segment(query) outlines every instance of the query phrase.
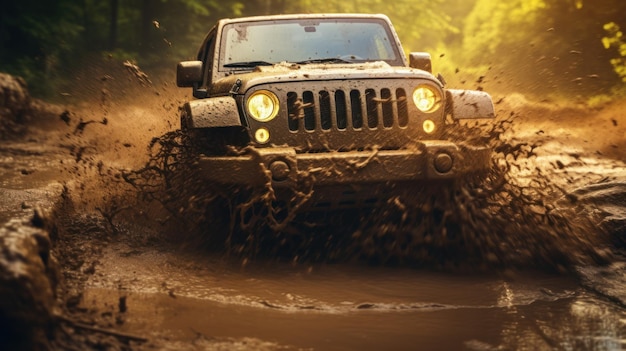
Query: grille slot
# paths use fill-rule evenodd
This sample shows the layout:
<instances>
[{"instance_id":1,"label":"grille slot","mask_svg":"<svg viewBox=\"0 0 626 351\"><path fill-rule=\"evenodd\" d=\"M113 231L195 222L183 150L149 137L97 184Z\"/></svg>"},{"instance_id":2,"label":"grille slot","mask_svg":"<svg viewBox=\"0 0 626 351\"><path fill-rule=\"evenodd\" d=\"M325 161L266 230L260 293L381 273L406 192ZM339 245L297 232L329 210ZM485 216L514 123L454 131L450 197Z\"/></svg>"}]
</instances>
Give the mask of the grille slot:
<instances>
[{"instance_id":1,"label":"grille slot","mask_svg":"<svg viewBox=\"0 0 626 351\"><path fill-rule=\"evenodd\" d=\"M324 131L335 130L344 131L349 129L358 130L365 128L372 130L397 127L406 127L408 123L407 95L405 89L401 88L394 89L384 88L380 90L370 88L362 90L354 89L348 91L340 90L319 90L291 91L286 94L287 99L288 123L289 130L293 132L302 131L313 131L320 130Z\"/></svg>"}]
</instances>

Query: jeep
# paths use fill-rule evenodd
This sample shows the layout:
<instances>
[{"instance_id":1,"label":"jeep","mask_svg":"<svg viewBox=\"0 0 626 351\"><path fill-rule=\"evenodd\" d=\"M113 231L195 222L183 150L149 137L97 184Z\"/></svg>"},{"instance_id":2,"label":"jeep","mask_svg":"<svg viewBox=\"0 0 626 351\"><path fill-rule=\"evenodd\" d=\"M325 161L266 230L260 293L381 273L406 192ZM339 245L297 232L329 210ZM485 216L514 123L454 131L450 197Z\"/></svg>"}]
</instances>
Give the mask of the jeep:
<instances>
[{"instance_id":1,"label":"jeep","mask_svg":"<svg viewBox=\"0 0 626 351\"><path fill-rule=\"evenodd\" d=\"M410 53L407 58L390 20L386 15L354 14L295 14L288 15L260 16L219 20L206 36L197 54L197 60L180 62L177 67L177 86L192 88L194 99L181 107L181 130L199 150L195 164L203 181L221 187L271 188L276 197L282 190L307 184L315 195L306 199L313 208L330 208L346 206L368 206L394 194L404 192L405 186L449 181L488 170L491 162L490 148L444 139L446 129L464 119L494 118L494 108L490 95L482 91L447 89L443 77L432 75L430 54L421 52Z\"/></svg>"}]
</instances>

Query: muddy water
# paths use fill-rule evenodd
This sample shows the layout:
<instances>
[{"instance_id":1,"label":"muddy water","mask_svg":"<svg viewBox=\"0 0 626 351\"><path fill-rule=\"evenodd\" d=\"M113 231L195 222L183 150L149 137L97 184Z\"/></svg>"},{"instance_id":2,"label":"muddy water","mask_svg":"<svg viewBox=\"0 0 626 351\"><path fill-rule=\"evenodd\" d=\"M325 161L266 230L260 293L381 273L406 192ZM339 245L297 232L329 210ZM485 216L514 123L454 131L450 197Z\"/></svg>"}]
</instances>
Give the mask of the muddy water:
<instances>
[{"instance_id":1,"label":"muddy water","mask_svg":"<svg viewBox=\"0 0 626 351\"><path fill-rule=\"evenodd\" d=\"M154 340L166 338L170 341L192 342L200 337L221 340L244 340L255 348L335 350L418 350L540 350L544 349L585 350L618 350L626 347L626 311L582 287L575 277L531 271L501 274L462 274L345 264L307 266L270 262L244 266L231 260L153 249L143 250L120 244L108 247L102 252L96 271L88 280L82 302L83 307L110 311L125 320L117 329ZM119 300L125 298L127 312L120 313Z\"/></svg>"},{"instance_id":2,"label":"muddy water","mask_svg":"<svg viewBox=\"0 0 626 351\"><path fill-rule=\"evenodd\" d=\"M200 255L170 246L142 245L136 240L114 241L103 247L96 261L94 273L88 275L81 301L81 307L116 317L113 329L148 339L147 344L160 349L177 342L181 345L202 345L197 349L232 349L234 344L243 349L374 350L388 349L399 350L615 350L626 349L626 313L621 292L626 291L626 274L622 271L610 275L592 266L581 267L580 274L554 274L528 269L500 271L496 273L451 273L422 269L377 267L360 264L295 264L256 260L247 262L204 254ZM551 176L552 183L566 190L601 182L608 177L615 180L626 174L624 164L600 159L561 155L555 159L549 151L528 161L546 170L558 161L566 165L566 175L556 166ZM534 174L521 171L515 177L521 182L534 179Z\"/></svg>"},{"instance_id":3,"label":"muddy water","mask_svg":"<svg viewBox=\"0 0 626 351\"><path fill-rule=\"evenodd\" d=\"M95 257L93 266L83 266L77 280L86 279L80 306L112 322L104 328L148 339L137 349L268 350L545 350L620 350L626 348L626 308L615 296L626 290L626 275L623 271L610 275L584 266L585 281L578 275L556 275L534 270L508 271L496 273L449 273L423 269L379 267L360 264L293 264L271 261L251 261L245 264L238 260L191 252L171 245L151 244L140 228L127 224L121 235L105 243ZM18 168L5 167L1 186L16 194L15 199L3 201L6 211L33 211L20 205L30 203L26 194L32 194L32 201L55 197L46 189L59 185L49 179L58 179L57 161L48 161L46 155L20 156L19 162L7 161ZM563 179L563 187L575 187L624 174L624 168L609 161L560 157L560 161L568 164L568 177L554 177L555 182ZM549 157L539 157L533 163L547 165L556 161ZM567 184L566 179L575 179L575 184ZM37 172L20 172L31 169Z\"/></svg>"}]
</instances>

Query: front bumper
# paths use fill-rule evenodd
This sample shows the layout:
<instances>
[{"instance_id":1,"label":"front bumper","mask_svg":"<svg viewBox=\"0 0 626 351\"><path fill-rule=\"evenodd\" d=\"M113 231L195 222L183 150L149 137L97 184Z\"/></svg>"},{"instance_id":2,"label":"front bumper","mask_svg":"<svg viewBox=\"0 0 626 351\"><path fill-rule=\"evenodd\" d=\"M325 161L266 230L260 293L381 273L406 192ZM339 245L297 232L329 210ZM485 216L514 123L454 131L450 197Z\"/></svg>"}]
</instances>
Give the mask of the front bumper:
<instances>
[{"instance_id":1,"label":"front bumper","mask_svg":"<svg viewBox=\"0 0 626 351\"><path fill-rule=\"evenodd\" d=\"M491 150L485 147L476 147L461 145L446 141L422 141L412 149L311 153L298 154L293 148L278 147L264 148L255 148L241 156L210 156L201 155L198 161L201 176L205 180L215 184L253 186L264 186L270 182L273 188L290 187L303 181L312 181L315 186L349 185L375 183L392 183L396 182L442 180L460 178L467 174L488 170L490 166Z\"/></svg>"}]
</instances>

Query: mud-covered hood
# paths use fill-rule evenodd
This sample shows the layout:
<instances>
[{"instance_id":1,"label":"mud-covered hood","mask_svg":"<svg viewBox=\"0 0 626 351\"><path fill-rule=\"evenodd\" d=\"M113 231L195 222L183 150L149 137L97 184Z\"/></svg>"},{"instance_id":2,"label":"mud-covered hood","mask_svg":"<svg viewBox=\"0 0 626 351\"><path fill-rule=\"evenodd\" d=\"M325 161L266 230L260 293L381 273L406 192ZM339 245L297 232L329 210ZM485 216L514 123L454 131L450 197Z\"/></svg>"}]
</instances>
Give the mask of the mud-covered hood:
<instances>
[{"instance_id":1,"label":"mud-covered hood","mask_svg":"<svg viewBox=\"0 0 626 351\"><path fill-rule=\"evenodd\" d=\"M428 79L440 84L431 73L421 70L408 67L393 67L380 60L379 62L334 64L306 64L284 63L268 66L260 66L249 72L231 75L220 79L213 84L210 95L215 96L227 94L235 88L236 92L243 93L253 86L266 83L271 83L305 81L357 80L366 79Z\"/></svg>"}]
</instances>

